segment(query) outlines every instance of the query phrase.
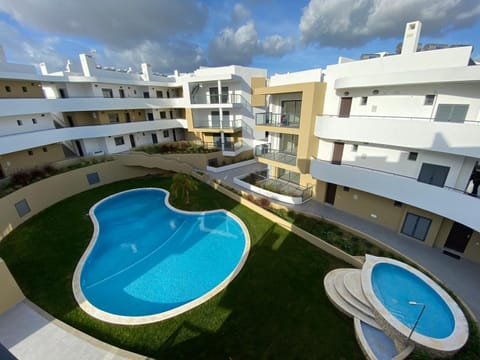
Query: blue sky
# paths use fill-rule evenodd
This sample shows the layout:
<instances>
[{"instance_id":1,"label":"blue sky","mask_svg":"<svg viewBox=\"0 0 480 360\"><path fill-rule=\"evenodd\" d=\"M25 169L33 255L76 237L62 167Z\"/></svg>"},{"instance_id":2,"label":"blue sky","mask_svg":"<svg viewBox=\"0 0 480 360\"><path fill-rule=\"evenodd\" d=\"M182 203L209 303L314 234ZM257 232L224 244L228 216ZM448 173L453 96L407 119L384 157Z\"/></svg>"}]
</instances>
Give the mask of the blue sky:
<instances>
[{"instance_id":1,"label":"blue sky","mask_svg":"<svg viewBox=\"0 0 480 360\"><path fill-rule=\"evenodd\" d=\"M473 58L480 58L480 2L476 0L307 0L285 1L263 0L224 1L176 0L0 0L0 42L9 61L35 64L46 62L50 71L62 70L67 60L78 61L78 53L95 52L97 63L106 66L139 68L141 62L150 62L154 71L170 73L174 70L191 71L200 66L216 66L234 64L267 68L270 74L297 71L336 63L339 56L358 58L361 54L384 51L394 52L396 46L402 39L406 22L417 20L423 21L421 43L469 44L474 46Z\"/></svg>"}]
</instances>

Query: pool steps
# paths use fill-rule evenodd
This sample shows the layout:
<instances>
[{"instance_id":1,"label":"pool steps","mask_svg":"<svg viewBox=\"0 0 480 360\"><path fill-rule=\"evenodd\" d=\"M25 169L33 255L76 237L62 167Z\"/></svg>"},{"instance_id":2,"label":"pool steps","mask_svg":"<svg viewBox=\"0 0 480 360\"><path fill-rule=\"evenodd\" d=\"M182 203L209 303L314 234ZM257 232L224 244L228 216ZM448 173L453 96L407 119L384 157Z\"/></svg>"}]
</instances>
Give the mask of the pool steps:
<instances>
[{"instance_id":1,"label":"pool steps","mask_svg":"<svg viewBox=\"0 0 480 360\"><path fill-rule=\"evenodd\" d=\"M367 359L372 360L394 359L397 360L405 359L414 349L413 345L406 346L398 341L398 339L392 339L388 335L384 334L381 325L375 320L375 316L371 306L363 291L361 283L361 269L341 268L330 271L324 278L324 285L327 296L332 303L342 312L349 316L354 318L354 326L357 340L363 352ZM392 349L396 354L392 357Z\"/></svg>"}]
</instances>

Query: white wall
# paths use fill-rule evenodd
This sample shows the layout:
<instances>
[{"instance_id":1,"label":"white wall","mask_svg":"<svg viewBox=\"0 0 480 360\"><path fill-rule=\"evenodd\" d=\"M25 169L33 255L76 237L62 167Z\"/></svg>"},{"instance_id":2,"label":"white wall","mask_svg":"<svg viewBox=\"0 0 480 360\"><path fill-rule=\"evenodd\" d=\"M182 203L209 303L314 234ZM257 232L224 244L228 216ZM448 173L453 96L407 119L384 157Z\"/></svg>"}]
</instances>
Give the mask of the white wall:
<instances>
[{"instance_id":1,"label":"white wall","mask_svg":"<svg viewBox=\"0 0 480 360\"><path fill-rule=\"evenodd\" d=\"M33 114L29 115L21 115L13 117L0 117L0 136L37 131L51 129L55 128L53 121L49 114ZM22 124L21 126L18 125L17 120L20 120ZM33 120L34 118L36 123L35 125Z\"/></svg>"},{"instance_id":2,"label":"white wall","mask_svg":"<svg viewBox=\"0 0 480 360\"><path fill-rule=\"evenodd\" d=\"M276 86L293 84L313 82L321 82L323 76L322 69L319 68L283 74L276 74L272 76L269 81L269 86Z\"/></svg>"}]
</instances>

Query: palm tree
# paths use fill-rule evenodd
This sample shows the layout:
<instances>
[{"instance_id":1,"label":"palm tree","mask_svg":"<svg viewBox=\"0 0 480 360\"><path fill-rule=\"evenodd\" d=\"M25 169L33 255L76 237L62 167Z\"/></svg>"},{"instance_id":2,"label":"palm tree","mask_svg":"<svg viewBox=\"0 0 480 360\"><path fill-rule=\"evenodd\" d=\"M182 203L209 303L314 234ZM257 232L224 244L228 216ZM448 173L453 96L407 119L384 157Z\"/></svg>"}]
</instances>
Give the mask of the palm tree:
<instances>
[{"instance_id":1,"label":"palm tree","mask_svg":"<svg viewBox=\"0 0 480 360\"><path fill-rule=\"evenodd\" d=\"M189 204L190 200L189 195L191 191L195 191L198 189L198 185L196 181L190 176L186 174L182 173L178 173L173 176L172 181L170 188L171 193L174 198L178 198L181 193L181 196L186 198L186 204Z\"/></svg>"}]
</instances>

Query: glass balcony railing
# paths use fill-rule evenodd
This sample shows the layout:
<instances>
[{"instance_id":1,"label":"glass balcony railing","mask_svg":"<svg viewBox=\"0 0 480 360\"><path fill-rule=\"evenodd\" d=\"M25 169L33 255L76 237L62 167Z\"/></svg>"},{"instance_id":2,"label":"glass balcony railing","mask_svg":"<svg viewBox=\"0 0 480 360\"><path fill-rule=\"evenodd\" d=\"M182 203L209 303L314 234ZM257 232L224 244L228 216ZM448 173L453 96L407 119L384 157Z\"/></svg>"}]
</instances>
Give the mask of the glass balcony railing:
<instances>
[{"instance_id":1,"label":"glass balcony railing","mask_svg":"<svg viewBox=\"0 0 480 360\"><path fill-rule=\"evenodd\" d=\"M300 123L299 115L294 114L283 114L277 113L267 112L265 113L260 113L256 114L255 122L257 126L268 126L281 127L298 128Z\"/></svg>"},{"instance_id":2,"label":"glass balcony railing","mask_svg":"<svg viewBox=\"0 0 480 360\"><path fill-rule=\"evenodd\" d=\"M239 119L224 119L221 121L218 119L211 119L203 120L199 119L201 120L194 120L193 124L195 129L196 128L221 129L229 129L240 128L242 125L242 121Z\"/></svg>"},{"instance_id":3,"label":"glass balcony railing","mask_svg":"<svg viewBox=\"0 0 480 360\"><path fill-rule=\"evenodd\" d=\"M239 94L224 94L220 95L208 95L210 96L202 95L197 95L193 96L191 100L192 104L248 104L247 100L243 96Z\"/></svg>"},{"instance_id":4,"label":"glass balcony railing","mask_svg":"<svg viewBox=\"0 0 480 360\"><path fill-rule=\"evenodd\" d=\"M271 148L271 144L260 144L255 147L255 156L279 162L290 165L296 166L297 154L281 150L273 149Z\"/></svg>"}]
</instances>

